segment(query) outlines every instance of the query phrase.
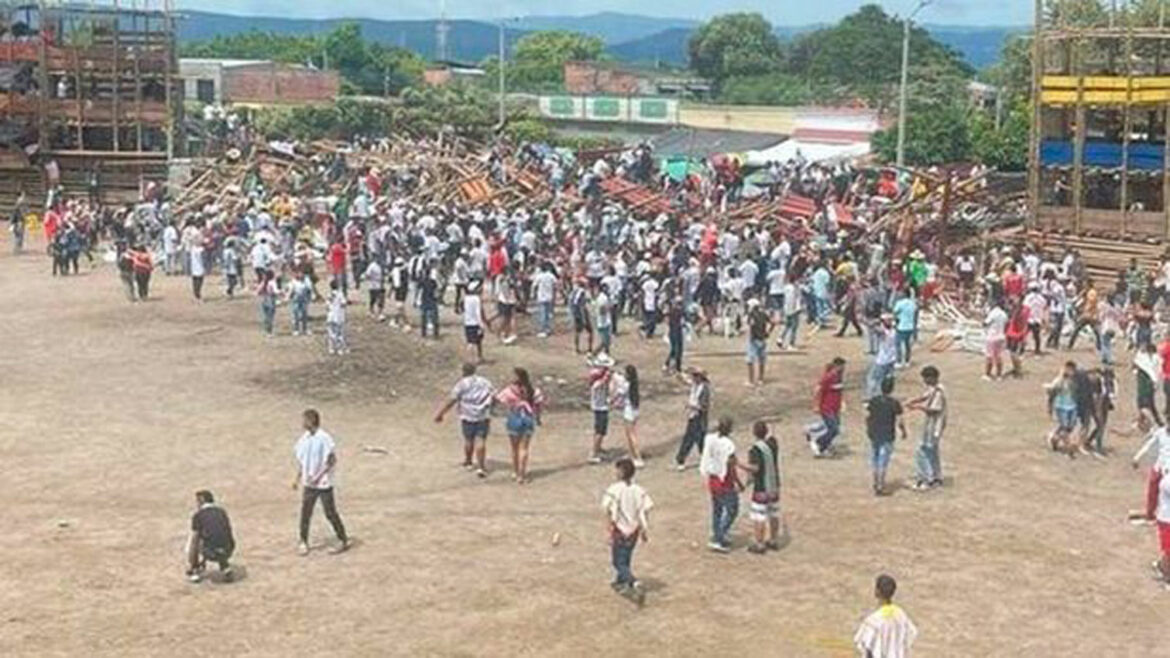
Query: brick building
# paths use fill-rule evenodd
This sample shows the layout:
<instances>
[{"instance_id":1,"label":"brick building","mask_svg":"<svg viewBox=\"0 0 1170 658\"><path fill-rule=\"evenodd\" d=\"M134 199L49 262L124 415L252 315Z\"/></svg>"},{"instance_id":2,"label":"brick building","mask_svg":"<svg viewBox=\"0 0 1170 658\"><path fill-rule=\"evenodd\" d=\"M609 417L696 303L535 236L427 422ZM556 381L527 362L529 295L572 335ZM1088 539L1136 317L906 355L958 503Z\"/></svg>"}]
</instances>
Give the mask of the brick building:
<instances>
[{"instance_id":1,"label":"brick building","mask_svg":"<svg viewBox=\"0 0 1170 658\"><path fill-rule=\"evenodd\" d=\"M182 59L179 63L179 74L183 81L186 99L209 103L279 104L329 102L336 98L340 89L340 77L336 71L322 71L301 65L259 60Z\"/></svg>"}]
</instances>

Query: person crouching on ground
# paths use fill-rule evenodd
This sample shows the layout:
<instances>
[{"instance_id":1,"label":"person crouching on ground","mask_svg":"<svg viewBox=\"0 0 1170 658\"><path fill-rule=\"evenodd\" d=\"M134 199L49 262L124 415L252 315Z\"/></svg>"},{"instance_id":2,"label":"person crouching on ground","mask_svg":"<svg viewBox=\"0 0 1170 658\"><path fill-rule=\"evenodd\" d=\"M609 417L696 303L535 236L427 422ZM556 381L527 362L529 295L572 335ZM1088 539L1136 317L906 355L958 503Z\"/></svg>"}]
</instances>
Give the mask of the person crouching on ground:
<instances>
[{"instance_id":1,"label":"person crouching on ground","mask_svg":"<svg viewBox=\"0 0 1170 658\"><path fill-rule=\"evenodd\" d=\"M631 569L632 556L639 540L648 542L648 513L653 506L653 501L643 488L633 482L636 469L631 459L621 458L615 462L617 481L608 487L602 498L602 508L606 514L605 524L607 536L611 547L611 561L616 575L612 585L613 589L624 594L632 593L642 602L644 594Z\"/></svg>"},{"instance_id":2,"label":"person crouching on ground","mask_svg":"<svg viewBox=\"0 0 1170 658\"><path fill-rule=\"evenodd\" d=\"M187 555L189 567L186 573L189 580L194 583L201 582L207 561L217 563L224 581L231 582L235 576L229 561L235 549L235 544L230 521L226 511L215 503L213 494L205 489L195 493L197 509L191 520L191 532L187 545Z\"/></svg>"}]
</instances>

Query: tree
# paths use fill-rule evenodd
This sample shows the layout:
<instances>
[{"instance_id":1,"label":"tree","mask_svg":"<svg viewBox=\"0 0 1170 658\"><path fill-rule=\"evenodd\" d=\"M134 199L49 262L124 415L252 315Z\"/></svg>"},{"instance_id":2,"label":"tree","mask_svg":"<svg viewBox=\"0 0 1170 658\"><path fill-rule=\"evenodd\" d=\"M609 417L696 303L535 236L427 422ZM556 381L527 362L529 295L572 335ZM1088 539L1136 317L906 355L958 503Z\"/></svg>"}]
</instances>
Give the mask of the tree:
<instances>
[{"instance_id":1,"label":"tree","mask_svg":"<svg viewBox=\"0 0 1170 658\"><path fill-rule=\"evenodd\" d=\"M188 57L262 59L338 70L342 78L343 92L373 95L381 95L386 92L396 93L421 81L424 64L422 59L411 51L370 42L363 39L358 23L348 22L321 36L293 36L254 31L224 37L218 36L209 41L190 44L184 47L183 54Z\"/></svg>"},{"instance_id":2,"label":"tree","mask_svg":"<svg viewBox=\"0 0 1170 658\"><path fill-rule=\"evenodd\" d=\"M908 115L905 151L907 165L925 166L966 161L972 158L972 145L969 122L969 110L961 105L952 103L923 109ZM896 158L897 128L875 133L872 142L875 152L884 160L893 162Z\"/></svg>"},{"instance_id":3,"label":"tree","mask_svg":"<svg viewBox=\"0 0 1170 658\"><path fill-rule=\"evenodd\" d=\"M541 31L526 35L516 42L512 61L508 63L507 74L510 88L534 90L557 89L564 83L563 72L565 63L572 61L595 61L601 58L604 50L604 43L600 38L568 31Z\"/></svg>"},{"instance_id":4,"label":"tree","mask_svg":"<svg viewBox=\"0 0 1170 658\"><path fill-rule=\"evenodd\" d=\"M793 46L789 72L844 87L871 106L881 109L893 105L900 76L904 25L901 19L889 16L880 6L871 4L844 18L836 25L801 36ZM933 70L936 78L966 79L973 75L973 71L954 50L936 41L922 27L912 27L910 47L915 76L922 70Z\"/></svg>"},{"instance_id":5,"label":"tree","mask_svg":"<svg viewBox=\"0 0 1170 658\"><path fill-rule=\"evenodd\" d=\"M1009 107L1000 127L996 129L994 117L982 112L972 112L969 128L973 150L972 155L975 160L1002 171L1022 171L1027 167L1030 123L1030 109L1025 97Z\"/></svg>"},{"instance_id":6,"label":"tree","mask_svg":"<svg viewBox=\"0 0 1170 658\"><path fill-rule=\"evenodd\" d=\"M688 54L691 68L719 85L729 78L739 76L757 76L778 72L783 60L783 55L780 43L773 31L772 25L758 13L734 13L716 17L699 28L688 42Z\"/></svg>"}]
</instances>

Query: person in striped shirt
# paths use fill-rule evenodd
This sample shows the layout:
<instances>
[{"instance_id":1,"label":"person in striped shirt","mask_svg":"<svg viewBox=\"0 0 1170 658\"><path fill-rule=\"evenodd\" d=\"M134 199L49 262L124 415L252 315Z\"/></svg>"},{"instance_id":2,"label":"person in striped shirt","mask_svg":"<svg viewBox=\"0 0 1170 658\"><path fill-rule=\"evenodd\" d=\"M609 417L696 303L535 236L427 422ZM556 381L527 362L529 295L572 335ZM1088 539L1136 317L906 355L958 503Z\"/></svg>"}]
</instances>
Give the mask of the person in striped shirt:
<instances>
[{"instance_id":1,"label":"person in striped shirt","mask_svg":"<svg viewBox=\"0 0 1170 658\"><path fill-rule=\"evenodd\" d=\"M917 628L902 608L892 602L897 586L895 579L888 575L882 574L876 578L875 595L879 602L879 608L864 619L854 637L854 643L860 655L866 658L909 658L912 646L918 635Z\"/></svg>"}]
</instances>

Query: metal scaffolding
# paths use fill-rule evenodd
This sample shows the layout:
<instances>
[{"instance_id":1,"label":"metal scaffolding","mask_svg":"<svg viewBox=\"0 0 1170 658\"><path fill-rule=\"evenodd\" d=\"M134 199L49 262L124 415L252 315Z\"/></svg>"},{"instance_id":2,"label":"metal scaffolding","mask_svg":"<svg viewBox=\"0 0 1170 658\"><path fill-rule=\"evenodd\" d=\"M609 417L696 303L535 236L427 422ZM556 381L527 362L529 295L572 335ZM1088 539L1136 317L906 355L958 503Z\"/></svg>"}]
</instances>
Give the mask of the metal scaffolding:
<instances>
[{"instance_id":1,"label":"metal scaffolding","mask_svg":"<svg viewBox=\"0 0 1170 658\"><path fill-rule=\"evenodd\" d=\"M0 165L7 169L36 168L36 163L52 159L58 163L62 184L68 186L87 172L101 167L110 186L128 188L136 172L139 180L147 169L165 174L166 162L181 144L175 133L181 122L182 94L178 72L175 21L170 0L112 0L66 3L43 0L19 2L0 0L0 155Z\"/></svg>"},{"instance_id":2,"label":"metal scaffolding","mask_svg":"<svg viewBox=\"0 0 1170 658\"><path fill-rule=\"evenodd\" d=\"M1037 230L1128 239L1170 238L1170 122L1166 121L1170 103L1170 70L1165 0L1035 0L1035 26L1032 56L1032 90L1033 106L1029 164L1029 184L1032 227Z\"/></svg>"}]
</instances>

